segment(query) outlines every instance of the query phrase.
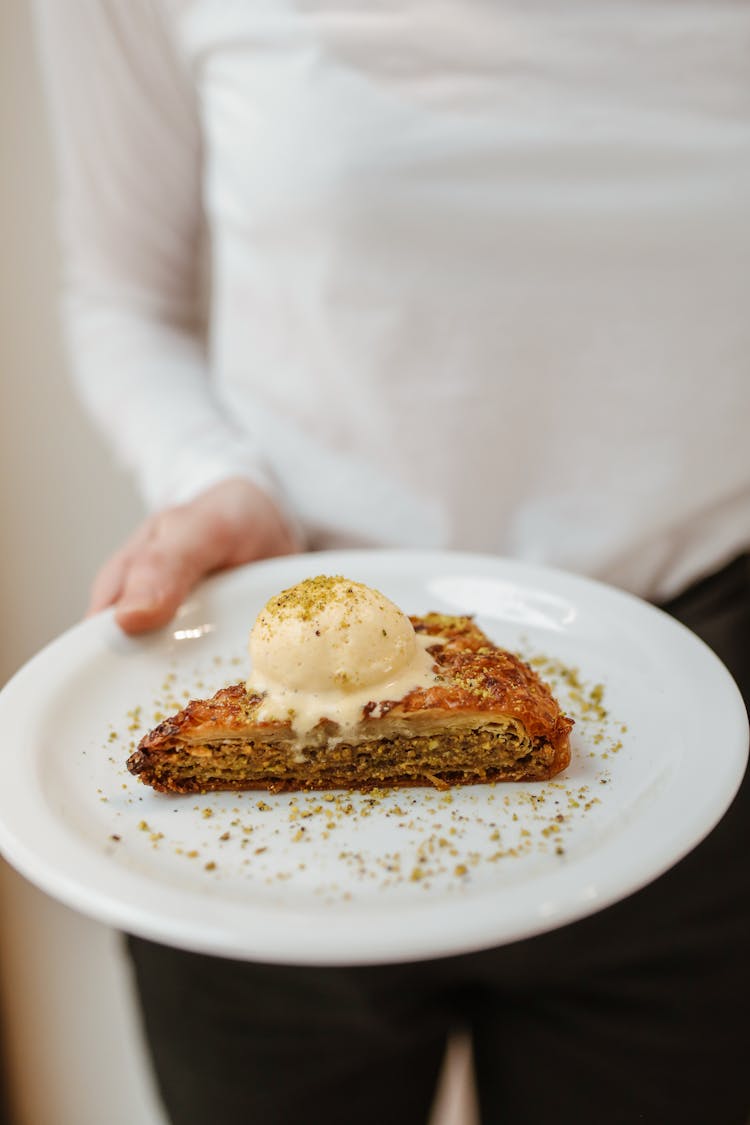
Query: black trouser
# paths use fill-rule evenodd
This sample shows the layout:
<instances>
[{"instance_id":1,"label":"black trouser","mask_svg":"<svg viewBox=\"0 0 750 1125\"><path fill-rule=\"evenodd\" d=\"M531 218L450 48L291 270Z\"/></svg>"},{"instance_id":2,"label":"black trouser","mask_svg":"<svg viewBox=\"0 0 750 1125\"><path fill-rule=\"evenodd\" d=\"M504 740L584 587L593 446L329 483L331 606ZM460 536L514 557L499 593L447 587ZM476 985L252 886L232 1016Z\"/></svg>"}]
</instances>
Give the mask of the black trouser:
<instances>
[{"instance_id":1,"label":"black trouser","mask_svg":"<svg viewBox=\"0 0 750 1125\"><path fill-rule=\"evenodd\" d=\"M647 888L596 915L548 934L486 952L407 965L317 969L237 962L181 952L136 939L129 941L161 1095L175 1125L418 1125L426 1120L448 1033L460 1025L472 1030L482 1120L493 1125L746 1125L749 1107L750 945L748 837L750 818L747 782L723 821L697 849ZM725 661L750 701L750 557L743 557L664 607L703 637ZM705 746L706 774L711 771L712 746ZM685 707L701 706L699 687Z\"/></svg>"}]
</instances>

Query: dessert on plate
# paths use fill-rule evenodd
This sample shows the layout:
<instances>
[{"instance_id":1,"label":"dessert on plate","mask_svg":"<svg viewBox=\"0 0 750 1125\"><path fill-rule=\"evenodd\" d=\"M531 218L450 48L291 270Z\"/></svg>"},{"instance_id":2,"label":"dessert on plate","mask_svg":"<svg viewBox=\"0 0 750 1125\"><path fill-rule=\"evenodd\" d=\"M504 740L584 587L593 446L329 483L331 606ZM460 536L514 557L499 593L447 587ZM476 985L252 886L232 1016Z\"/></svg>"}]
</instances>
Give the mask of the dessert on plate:
<instances>
[{"instance_id":1,"label":"dessert on plate","mask_svg":"<svg viewBox=\"0 0 750 1125\"><path fill-rule=\"evenodd\" d=\"M272 597L257 618L250 635L250 680L221 689L211 699L195 700L146 735L128 761L129 770L158 791L188 793L222 789L306 790L428 785L441 789L463 784L548 779L569 765L571 719L564 715L546 684L517 656L493 644L470 617L433 613L409 617L380 592L342 576L310 578Z\"/></svg>"}]
</instances>

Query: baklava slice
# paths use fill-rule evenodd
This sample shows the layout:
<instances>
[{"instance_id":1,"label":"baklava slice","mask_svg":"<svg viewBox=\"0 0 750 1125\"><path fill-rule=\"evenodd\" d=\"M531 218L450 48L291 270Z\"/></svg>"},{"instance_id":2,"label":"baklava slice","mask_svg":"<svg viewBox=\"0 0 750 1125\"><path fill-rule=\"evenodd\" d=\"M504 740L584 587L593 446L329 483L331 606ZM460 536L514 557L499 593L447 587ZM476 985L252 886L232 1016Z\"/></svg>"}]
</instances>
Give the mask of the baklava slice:
<instances>
[{"instance_id":1,"label":"baklava slice","mask_svg":"<svg viewBox=\"0 0 750 1125\"><path fill-rule=\"evenodd\" d=\"M306 690L305 654L295 660L296 677L283 662L268 675L221 689L211 699L194 701L150 732L128 760L128 769L157 791L181 793L242 789L278 791L381 788L397 786L432 786L438 789L474 783L545 780L559 773L569 764L571 719L564 715L546 684L518 656L494 645L471 618L432 613L405 619L400 636L413 645L400 665L375 668L381 680L373 685L357 672L364 654L368 669L382 658L371 629L371 644L358 647L357 625L372 625L368 598L338 626L338 639L351 660L329 659L322 673L314 656L331 623L323 611L331 587L306 602L309 612L303 630L285 636L284 644L304 645L305 629L314 642L310 665L318 674L317 689ZM396 619L381 615L394 605L374 590L379 601L378 636L385 646ZM307 583L332 583L344 601L368 588L347 580L320 577ZM266 624L274 625L274 614L290 602L266 610ZM279 674L298 684L278 692ZM292 598L291 617L299 617L299 607Z\"/></svg>"}]
</instances>

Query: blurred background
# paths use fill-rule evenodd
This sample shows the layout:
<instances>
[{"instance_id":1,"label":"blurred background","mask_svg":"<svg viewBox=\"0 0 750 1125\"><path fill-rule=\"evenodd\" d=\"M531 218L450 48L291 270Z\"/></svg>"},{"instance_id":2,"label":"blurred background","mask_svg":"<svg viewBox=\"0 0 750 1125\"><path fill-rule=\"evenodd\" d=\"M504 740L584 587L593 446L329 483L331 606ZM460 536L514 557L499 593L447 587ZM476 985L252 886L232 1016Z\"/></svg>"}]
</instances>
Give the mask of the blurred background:
<instances>
[{"instance_id":1,"label":"blurred background","mask_svg":"<svg viewBox=\"0 0 750 1125\"><path fill-rule=\"evenodd\" d=\"M138 521L143 511L134 491L86 420L69 384L57 316L58 261L54 223L54 179L40 83L34 52L29 0L2 0L0 7L0 273L0 511L3 519L0 558L0 611L2 615L0 686L45 643L76 622L84 611L90 579L101 562ZM165 1125L151 1082L119 934L61 906L31 886L0 859L0 972L7 1122L16 1125ZM460 1042L453 1050L435 1110L433 1125L469 1125L476 1120L471 1098L468 1051Z\"/></svg>"},{"instance_id":2,"label":"blurred background","mask_svg":"<svg viewBox=\"0 0 750 1125\"><path fill-rule=\"evenodd\" d=\"M0 9L0 358L2 401L0 412L0 498L2 517L0 683L59 632L76 622L85 607L88 583L97 565L138 518L141 508L128 481L119 473L83 415L67 381L56 308L57 275L53 174L38 72L35 64L29 0L3 0ZM118 935L62 907L32 887L3 863L0 869L0 964L8 1121L18 1125L163 1125L150 1084Z\"/></svg>"}]
</instances>

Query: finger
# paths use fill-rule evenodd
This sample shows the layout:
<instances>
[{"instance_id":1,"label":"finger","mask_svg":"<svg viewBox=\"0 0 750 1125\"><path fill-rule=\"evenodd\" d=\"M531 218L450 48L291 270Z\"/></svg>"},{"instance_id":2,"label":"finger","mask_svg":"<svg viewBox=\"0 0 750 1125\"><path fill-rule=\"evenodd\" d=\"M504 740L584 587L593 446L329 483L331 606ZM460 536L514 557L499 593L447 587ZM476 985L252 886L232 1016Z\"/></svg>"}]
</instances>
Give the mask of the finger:
<instances>
[{"instance_id":1,"label":"finger","mask_svg":"<svg viewBox=\"0 0 750 1125\"><path fill-rule=\"evenodd\" d=\"M90 617L115 603L121 592L128 563L127 557L124 552L118 552L101 567L93 582L90 593L89 601L85 616Z\"/></svg>"},{"instance_id":2,"label":"finger","mask_svg":"<svg viewBox=\"0 0 750 1125\"><path fill-rule=\"evenodd\" d=\"M160 627L168 623L191 590L204 575L228 563L233 539L227 528L208 513L204 514L190 506L165 512L154 524L149 542L135 553L126 572L116 611L117 622L126 632L137 633Z\"/></svg>"},{"instance_id":3,"label":"finger","mask_svg":"<svg viewBox=\"0 0 750 1125\"><path fill-rule=\"evenodd\" d=\"M92 584L86 616L89 617L114 604L121 595L127 571L134 553L151 535L151 520L143 523L126 542L99 570Z\"/></svg>"},{"instance_id":4,"label":"finger","mask_svg":"<svg viewBox=\"0 0 750 1125\"><path fill-rule=\"evenodd\" d=\"M150 548L146 548L131 559L116 606L116 620L119 626L129 633L139 633L165 624L171 619L176 607L169 559Z\"/></svg>"}]
</instances>

